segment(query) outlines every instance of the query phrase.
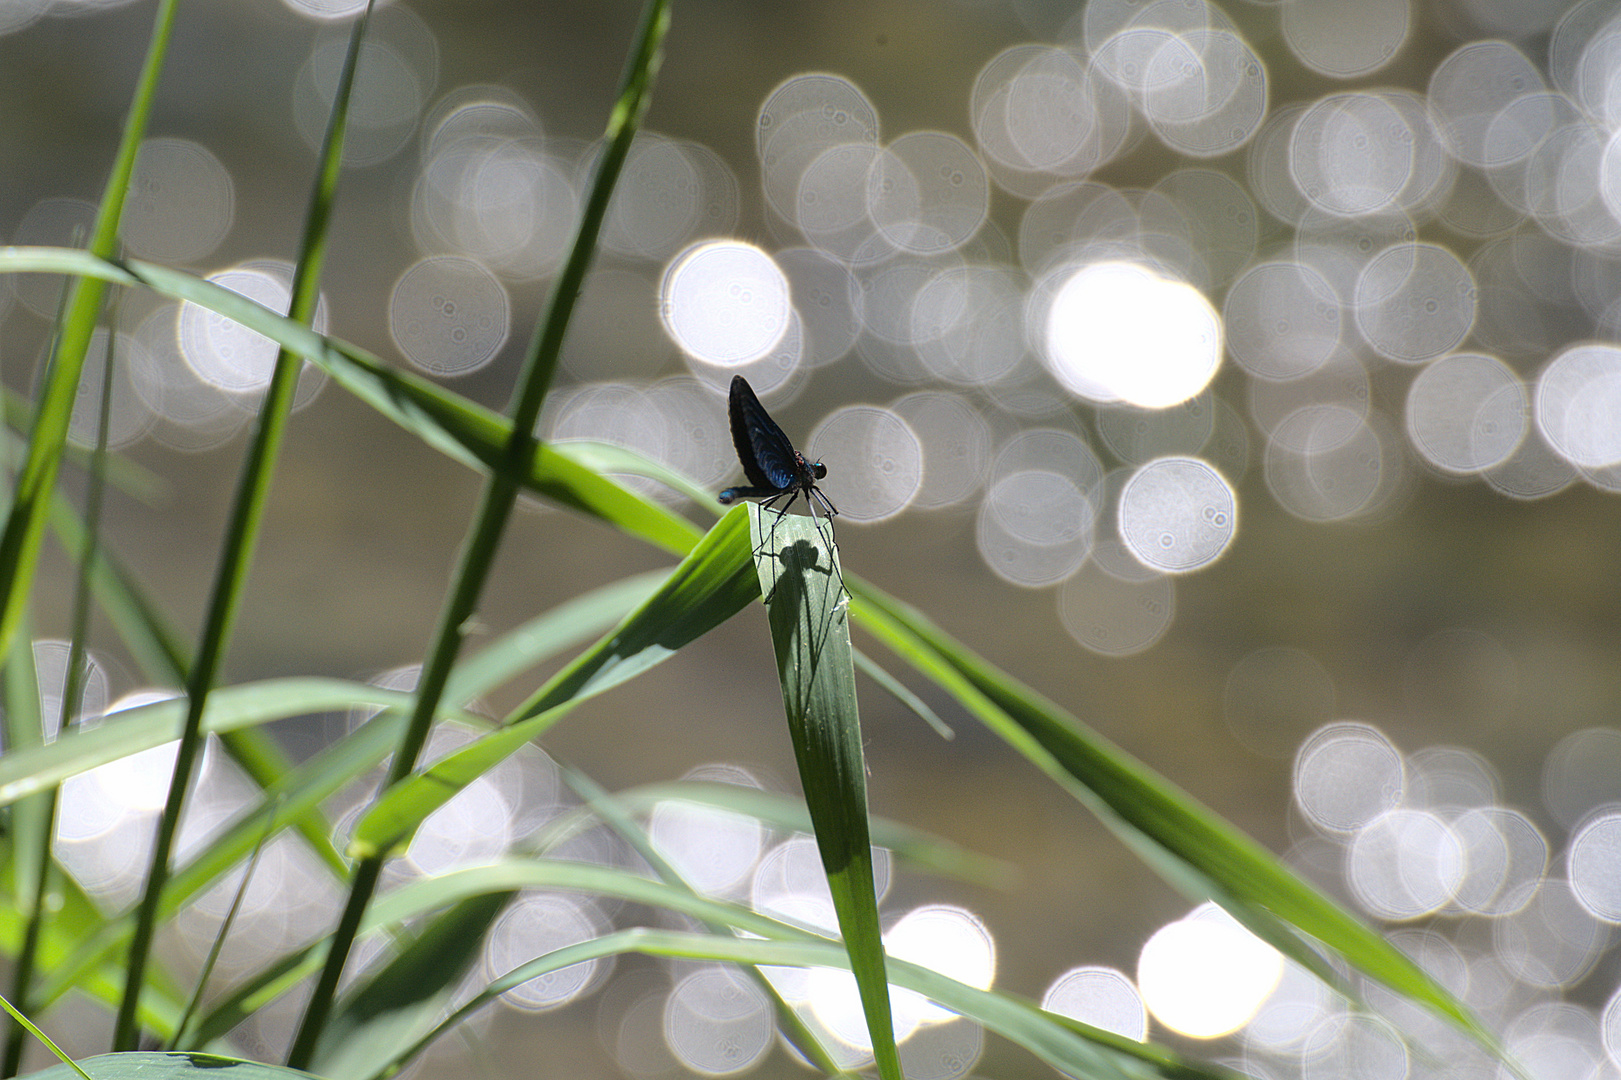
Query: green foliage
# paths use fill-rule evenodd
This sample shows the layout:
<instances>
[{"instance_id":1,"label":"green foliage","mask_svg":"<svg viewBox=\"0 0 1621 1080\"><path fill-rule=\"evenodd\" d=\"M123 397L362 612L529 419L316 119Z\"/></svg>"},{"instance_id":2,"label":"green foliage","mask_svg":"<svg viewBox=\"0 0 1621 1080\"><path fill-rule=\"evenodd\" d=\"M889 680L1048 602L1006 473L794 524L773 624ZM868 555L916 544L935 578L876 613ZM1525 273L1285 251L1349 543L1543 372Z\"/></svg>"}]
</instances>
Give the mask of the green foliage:
<instances>
[{"instance_id":1,"label":"green foliage","mask_svg":"<svg viewBox=\"0 0 1621 1080\"><path fill-rule=\"evenodd\" d=\"M806 519L738 507L707 531L611 478L635 470L701 496L689 481L615 447L539 445L532 433L616 177L648 102L669 11L654 0L638 34L573 252L539 324L507 418L304 324L252 301L178 270L112 257L117 218L170 28L164 6L89 250L0 249L0 273L50 271L74 276L53 367L27 435L27 454L0 541L0 644L7 644L7 692L33 694L25 636L41 534L48 519L75 552L85 529L54 485L71 403L104 283L198 303L279 342L279 371L314 362L343 390L487 481L415 693L299 676L214 688L264 507L292 376L267 400L222 549L212 610L194 654L179 644L156 598L102 546L92 552L87 580L97 603L151 678L186 688L186 697L144 706L51 741L14 733L0 765L0 807L9 807L2 948L13 955L27 933L39 940L38 962L22 989L25 1012L44 1009L76 990L169 1038L178 1022L180 994L162 968L145 966L152 929L244 862L266 834L297 828L350 901L335 935L267 961L189 1026L181 1047L198 1050L317 972L323 972L292 1059L337 1077L383 1077L507 988L585 959L631 953L738 964L848 967L856 975L882 1075L901 1074L889 1021L888 984L917 989L1072 1073L1100 1077L1219 1077L1227 1071L1055 1017L1008 992L977 990L884 955L873 885L872 840L936 868L983 876L997 868L905 828L869 821L849 630L852 619L1101 818L1146 862L1194 899L1212 898L1290 957L1332 978L1325 954L1425 1005L1489 1048L1495 1045L1465 1007L1416 965L1238 831L1054 705L945 635L922 614L838 569L837 553ZM694 892L683 883L545 857L559 830L495 866L438 875L374 898L380 868L430 813L587 700L641 675L763 596L805 802L802 809L753 793L686 787L680 797L719 804L788 827L813 827L839 919L839 941ZM29 904L50 839L37 808L70 776L176 738L193 757L208 734L218 734L262 791L253 810L170 867L161 848L137 914L103 915L69 885L52 911ZM668 573L626 579L571 601L466 658L461 641L520 490L682 557ZM531 887L616 896L700 920L706 933L619 930L552 953L489 981L446 1019L445 998L509 896ZM202 1070L256 1080L292 1070L195 1054L127 1054L86 1061L96 1080L194 1080ZM280 718L363 707L376 717L296 767L257 729ZM340 159L344 97L341 93L310 207L298 296L312 298ZM331 848L322 802L389 761L393 770L342 853ZM475 698L596 636L511 714L492 726L463 710ZM592 793L581 816L609 822L642 846L633 811L675 792ZM387 934L396 953L340 999L336 979L353 941ZM425 770L416 763L432 724L450 717L486 732ZM826 1069L830 1060L801 1029L793 1038ZM172 840L181 804L175 795L163 825Z\"/></svg>"}]
</instances>

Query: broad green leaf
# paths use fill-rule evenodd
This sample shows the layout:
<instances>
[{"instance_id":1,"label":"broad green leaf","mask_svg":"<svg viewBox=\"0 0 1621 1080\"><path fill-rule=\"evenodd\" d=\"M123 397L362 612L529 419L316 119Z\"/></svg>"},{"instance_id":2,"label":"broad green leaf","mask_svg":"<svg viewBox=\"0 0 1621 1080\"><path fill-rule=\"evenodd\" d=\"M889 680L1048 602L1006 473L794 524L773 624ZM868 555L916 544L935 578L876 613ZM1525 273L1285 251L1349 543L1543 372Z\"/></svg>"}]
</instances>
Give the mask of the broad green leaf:
<instances>
[{"instance_id":1,"label":"broad green leaf","mask_svg":"<svg viewBox=\"0 0 1621 1080\"><path fill-rule=\"evenodd\" d=\"M853 651L849 636L849 607L836 551L813 517L790 516L749 503L749 519L761 592L765 594L785 713L805 797L832 898L858 987L880 1074L888 1080L900 1080L901 1068L894 1037L874 881L865 784L865 768L854 683Z\"/></svg>"}]
</instances>

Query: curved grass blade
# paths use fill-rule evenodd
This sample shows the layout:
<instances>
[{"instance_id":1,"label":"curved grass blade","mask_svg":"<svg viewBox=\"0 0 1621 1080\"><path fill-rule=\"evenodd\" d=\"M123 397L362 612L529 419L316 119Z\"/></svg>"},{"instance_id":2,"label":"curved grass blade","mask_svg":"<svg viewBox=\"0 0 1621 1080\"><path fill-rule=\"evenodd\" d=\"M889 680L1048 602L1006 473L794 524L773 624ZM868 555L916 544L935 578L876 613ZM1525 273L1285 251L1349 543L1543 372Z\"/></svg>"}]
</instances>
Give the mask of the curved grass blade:
<instances>
[{"instance_id":1,"label":"curved grass blade","mask_svg":"<svg viewBox=\"0 0 1621 1080\"><path fill-rule=\"evenodd\" d=\"M668 508L637 495L579 462L594 452L565 444L536 446L527 460L516 467L504 457L512 423L493 411L410 372L396 369L360 347L321 335L241 295L185 272L137 260L108 261L73 248L0 247L0 271L65 273L98 278L129 287L145 287L170 298L192 302L252 329L326 371L339 385L430 446L471 467L518 474L521 485L561 505L601 520L674 554L685 554L701 534L701 530Z\"/></svg>"},{"instance_id":2,"label":"curved grass blade","mask_svg":"<svg viewBox=\"0 0 1621 1080\"><path fill-rule=\"evenodd\" d=\"M1140 1043L1042 1010L1016 997L966 986L930 970L902 961L892 961L895 984L925 995L1021 1045L1063 1073L1095 1080L1245 1080L1238 1072L1183 1057L1168 1048ZM632 953L692 961L702 960L751 965L848 968L849 959L837 944L780 938L769 940L708 936L638 928L619 931L546 954L501 976L412 1046L403 1048L388 1065L367 1080L380 1080L421 1052L428 1044L507 991L521 983L580 962Z\"/></svg>"},{"instance_id":3,"label":"curved grass blade","mask_svg":"<svg viewBox=\"0 0 1621 1080\"><path fill-rule=\"evenodd\" d=\"M174 873L165 892L161 914L172 914L240 862L262 837L315 812L324 800L380 762L399 738L406 694L381 691L399 702L296 768L284 771L275 782L267 785L258 806L237 818ZM499 638L483 652L460 667L451 684L457 702L472 699L512 674L542 661L611 624L647 592L655 573L608 585L564 603ZM79 947L72 961L58 967L47 986L45 1000L52 1001L74 985L84 973L105 962L111 950L127 939L132 926L128 914L80 934L73 944ZM151 732L119 729L115 743L146 741ZM217 692L215 706L244 692L242 687ZM483 724L483 718L457 713L464 722ZM346 862L332 867L336 875L347 872ZM114 722L125 723L129 716L121 713Z\"/></svg>"},{"instance_id":4,"label":"curved grass blade","mask_svg":"<svg viewBox=\"0 0 1621 1080\"><path fill-rule=\"evenodd\" d=\"M427 816L484 773L551 726L579 701L603 692L664 661L677 650L743 609L758 594L743 515L735 512L723 517L653 594L596 645L558 673L494 731L392 786L357 823L351 850L359 858L380 857L404 842Z\"/></svg>"},{"instance_id":5,"label":"curved grass blade","mask_svg":"<svg viewBox=\"0 0 1621 1080\"><path fill-rule=\"evenodd\" d=\"M912 608L868 586L859 590L857 603L865 626L945 689L1079 799L1156 870L1193 899L1214 898L1240 922L1289 957L1342 990L1348 990L1300 933L1328 946L1363 973L1433 1010L1489 1051L1503 1058L1501 1044L1466 1006L1400 950L1291 871L1263 847L1052 702L985 662Z\"/></svg>"},{"instance_id":6,"label":"curved grass blade","mask_svg":"<svg viewBox=\"0 0 1621 1080\"><path fill-rule=\"evenodd\" d=\"M803 799L733 784L686 780L646 785L614 793L614 803L631 811L648 811L660 802L674 801L692 803L756 819L780 832L812 834L813 826ZM928 832L880 817L869 818L872 842L917 868L960 880L977 882L994 888L1009 888L1015 883L1019 872L1011 863L968 850ZM544 852L596 824L597 817L588 805L558 816L530 837L531 850Z\"/></svg>"}]
</instances>

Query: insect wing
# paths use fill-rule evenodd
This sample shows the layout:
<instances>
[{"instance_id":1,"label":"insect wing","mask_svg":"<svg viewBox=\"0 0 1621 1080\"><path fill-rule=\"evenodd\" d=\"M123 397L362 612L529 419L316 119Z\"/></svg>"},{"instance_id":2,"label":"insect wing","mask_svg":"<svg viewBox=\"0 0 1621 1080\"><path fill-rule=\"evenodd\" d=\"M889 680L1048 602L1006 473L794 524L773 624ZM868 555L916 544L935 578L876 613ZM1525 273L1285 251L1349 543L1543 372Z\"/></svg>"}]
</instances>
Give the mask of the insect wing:
<instances>
[{"instance_id":1,"label":"insect wing","mask_svg":"<svg viewBox=\"0 0 1621 1080\"><path fill-rule=\"evenodd\" d=\"M795 450L786 435L768 414L744 378L737 374L731 383L729 399L729 417L734 446L750 485L775 491L786 491L794 488L799 480Z\"/></svg>"}]
</instances>

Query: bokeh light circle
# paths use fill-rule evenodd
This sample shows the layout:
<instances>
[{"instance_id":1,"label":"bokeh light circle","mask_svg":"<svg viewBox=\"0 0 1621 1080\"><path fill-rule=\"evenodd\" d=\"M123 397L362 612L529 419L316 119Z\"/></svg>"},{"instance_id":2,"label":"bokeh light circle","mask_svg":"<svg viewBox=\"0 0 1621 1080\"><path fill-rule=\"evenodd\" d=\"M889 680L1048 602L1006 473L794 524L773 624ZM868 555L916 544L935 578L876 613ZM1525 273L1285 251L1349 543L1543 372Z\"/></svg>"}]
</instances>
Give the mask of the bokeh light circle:
<instances>
[{"instance_id":1,"label":"bokeh light circle","mask_svg":"<svg viewBox=\"0 0 1621 1080\"><path fill-rule=\"evenodd\" d=\"M485 366L505 342L509 332L510 306L506 289L493 273L474 260L449 256L429 256L408 267L395 282L390 301L390 333L401 352L416 368L437 375L461 375Z\"/></svg>"},{"instance_id":2,"label":"bokeh light circle","mask_svg":"<svg viewBox=\"0 0 1621 1080\"><path fill-rule=\"evenodd\" d=\"M1120 536L1133 555L1148 566L1160 572L1181 573L1203 568L1218 558L1232 541L1237 527L1236 495L1230 484L1211 466L1197 458L1167 457L1154 460L1134 472L1122 490L1119 506Z\"/></svg>"},{"instance_id":3,"label":"bokeh light circle","mask_svg":"<svg viewBox=\"0 0 1621 1080\"><path fill-rule=\"evenodd\" d=\"M697 245L676 258L666 270L660 294L664 324L677 344L694 358L720 367L737 368L767 355L789 329L791 310L787 278L769 255L755 246L735 241L715 241Z\"/></svg>"},{"instance_id":4,"label":"bokeh light circle","mask_svg":"<svg viewBox=\"0 0 1621 1080\"><path fill-rule=\"evenodd\" d=\"M901 513L920 491L923 473L923 445L914 430L893 410L867 406L848 406L833 413L814 429L803 452L827 466L828 480L822 483L838 493L834 501L842 517L855 521L875 522Z\"/></svg>"},{"instance_id":5,"label":"bokeh light circle","mask_svg":"<svg viewBox=\"0 0 1621 1080\"><path fill-rule=\"evenodd\" d=\"M1203 295L1189 285L1165 278L1138 263L1102 262L1084 266L1069 273L1053 293L1044 322L1044 357L1057 379L1075 394L1100 402L1122 401L1149 409L1175 405L1201 392L1215 375L1222 353L1221 319Z\"/></svg>"}]
</instances>

